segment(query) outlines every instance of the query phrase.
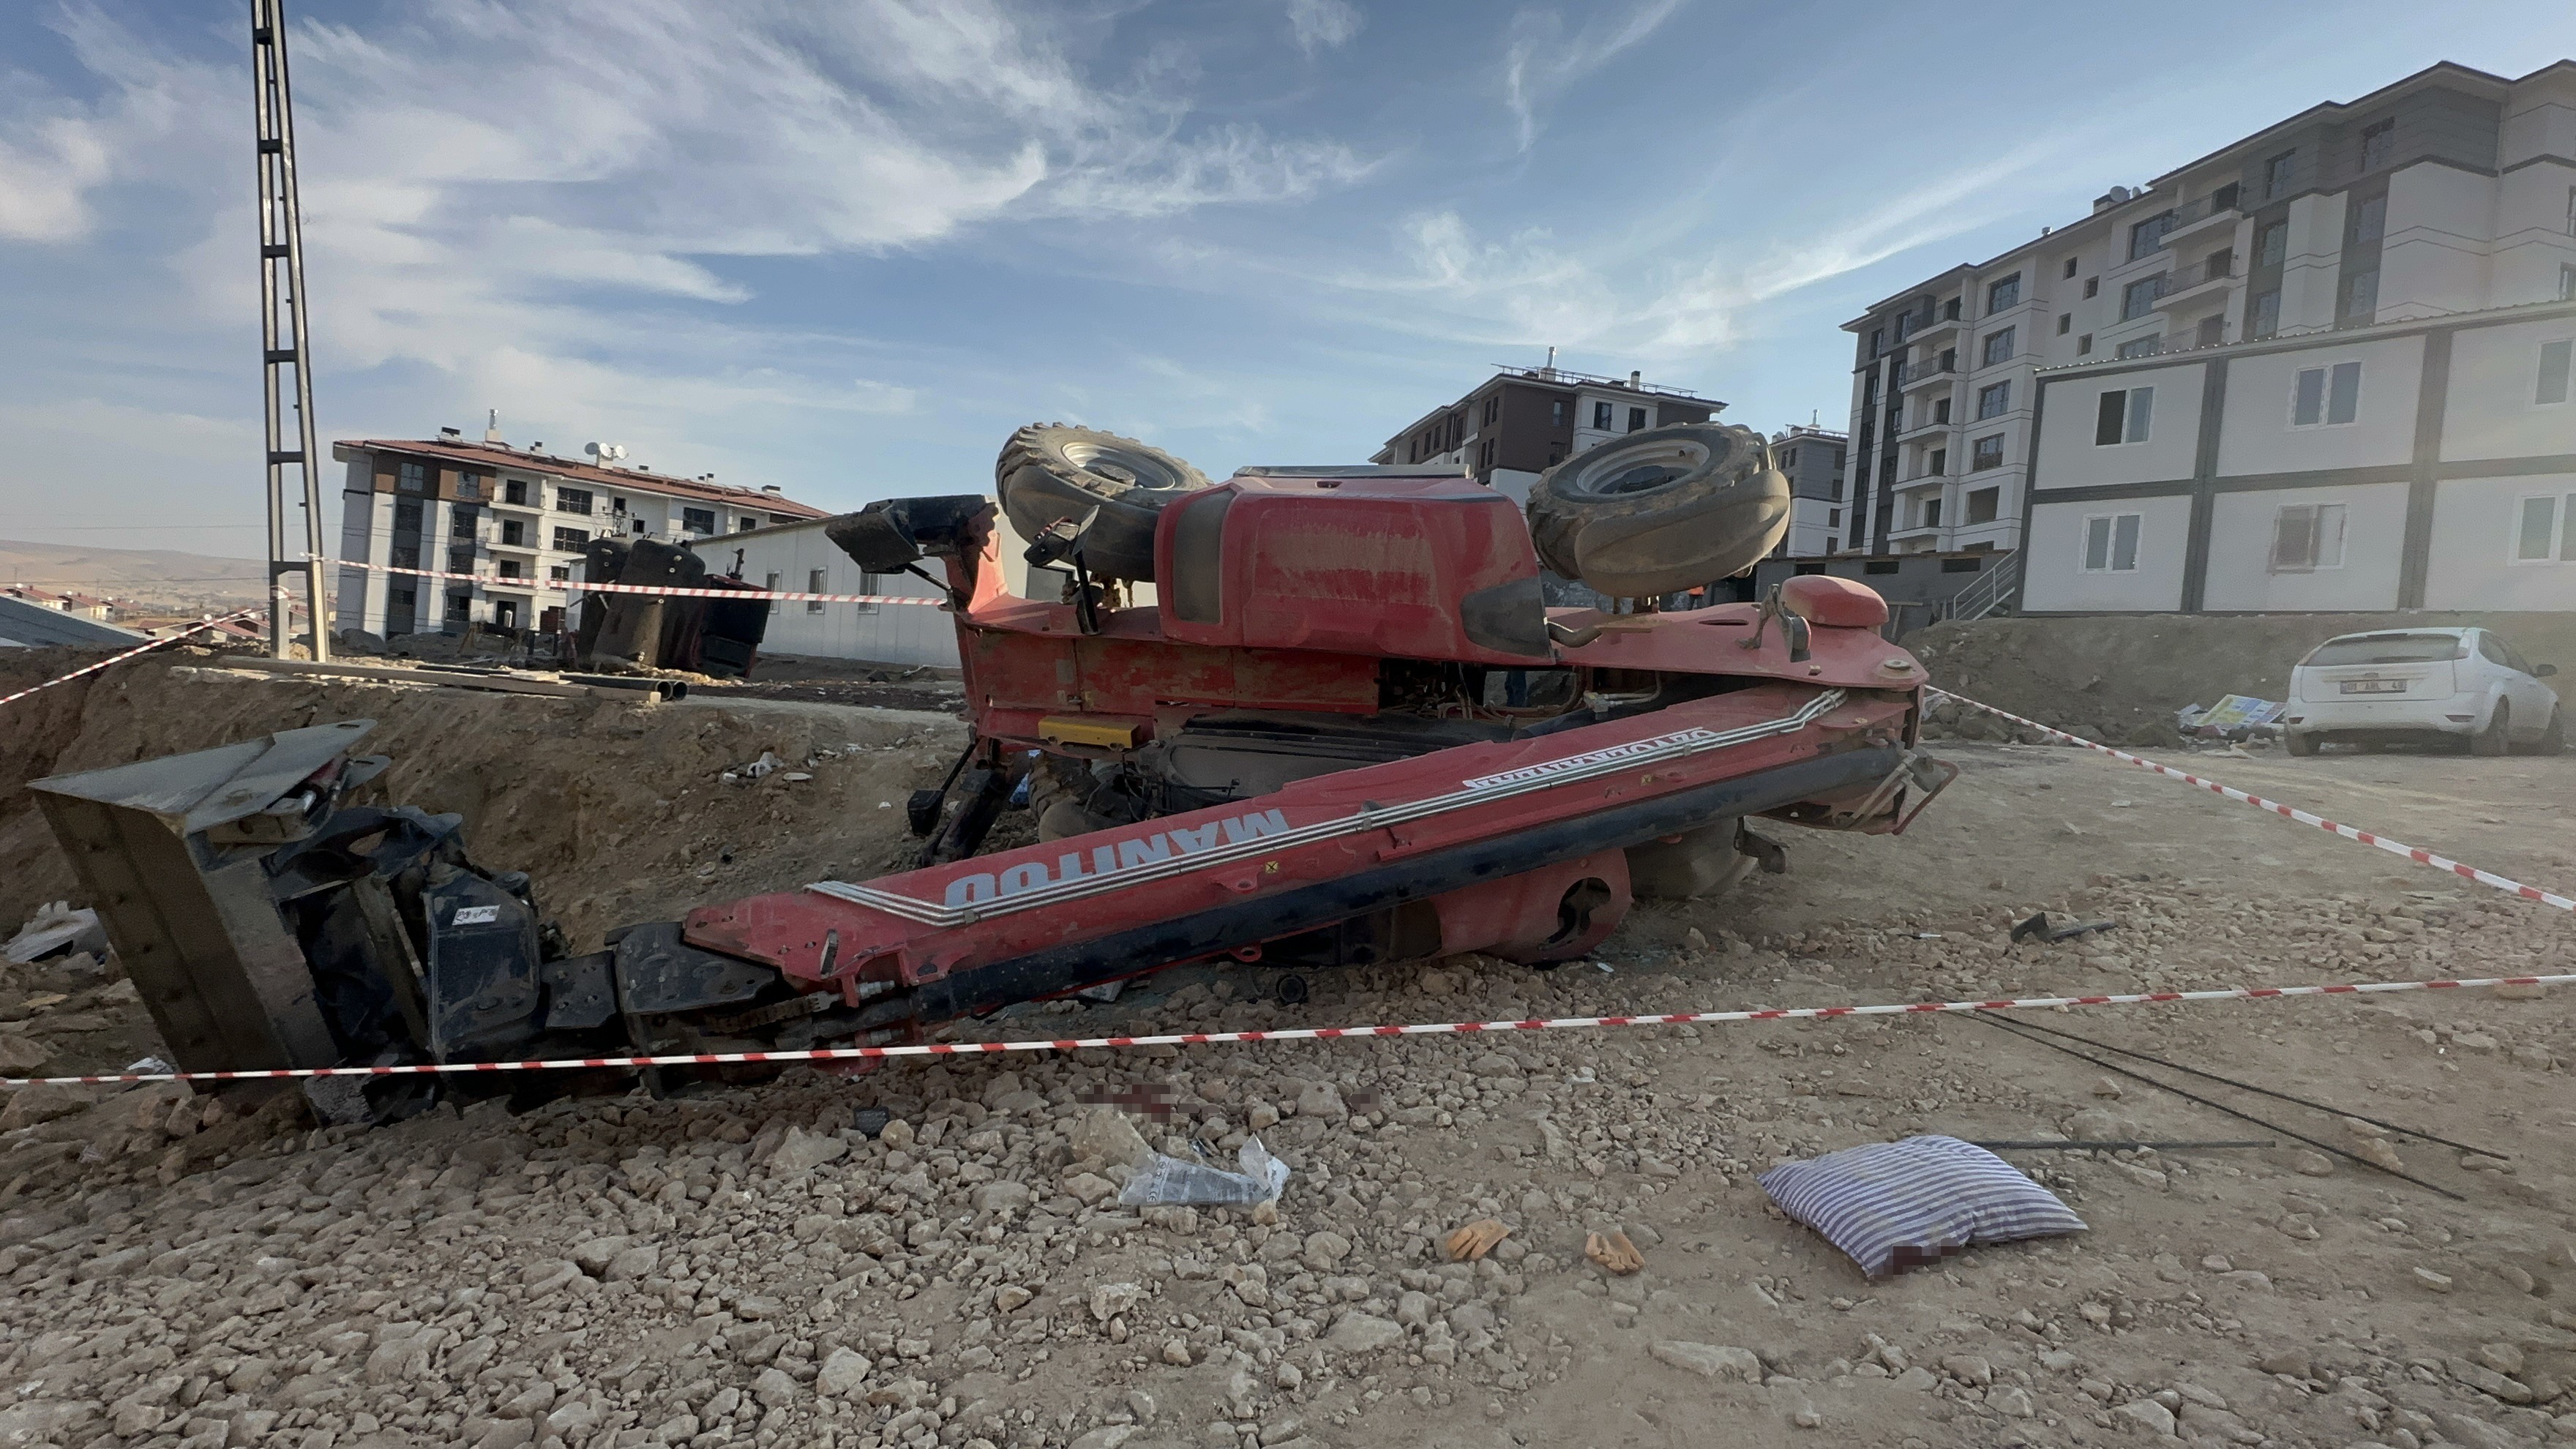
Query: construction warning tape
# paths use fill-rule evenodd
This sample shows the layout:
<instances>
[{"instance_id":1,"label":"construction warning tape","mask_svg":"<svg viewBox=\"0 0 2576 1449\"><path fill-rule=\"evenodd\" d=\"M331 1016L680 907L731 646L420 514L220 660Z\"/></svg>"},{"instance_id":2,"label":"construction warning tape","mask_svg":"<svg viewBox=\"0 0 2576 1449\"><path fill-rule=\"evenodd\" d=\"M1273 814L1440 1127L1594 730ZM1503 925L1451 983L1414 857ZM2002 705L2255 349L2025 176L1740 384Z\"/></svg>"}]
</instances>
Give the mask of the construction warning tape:
<instances>
[{"instance_id":1,"label":"construction warning tape","mask_svg":"<svg viewBox=\"0 0 2576 1449\"><path fill-rule=\"evenodd\" d=\"M2576 899L2545 891L2397 841L2358 829L2134 755L1948 691L1927 688L1927 692L2162 775L2354 841L2565 911L2576 912Z\"/></svg>"},{"instance_id":2,"label":"construction warning tape","mask_svg":"<svg viewBox=\"0 0 2576 1449\"><path fill-rule=\"evenodd\" d=\"M207 619L169 636L155 640L0 698L0 708L44 690L104 669L147 652L177 642L205 629L264 613L267 606L262 605Z\"/></svg>"},{"instance_id":3,"label":"construction warning tape","mask_svg":"<svg viewBox=\"0 0 2576 1449\"><path fill-rule=\"evenodd\" d=\"M559 583L476 574L447 572L343 560L325 560L337 567L434 579L471 582L497 588L566 593L571 596L587 593L622 593L672 597L695 597L766 601L886 604L944 607L949 601L944 597L843 594L736 589L688 588L567 581Z\"/></svg>"},{"instance_id":4,"label":"construction warning tape","mask_svg":"<svg viewBox=\"0 0 2576 1449\"><path fill-rule=\"evenodd\" d=\"M113 1084L176 1081L236 1081L331 1077L376 1077L671 1066L799 1063L1111 1048L1234 1044L1554 1030L1990 1012L2068 1007L2246 1000L2512 986L2576 984L2576 972L2550 975L2277 987L2239 987L2189 991L1797 1008L1764 1008L1688 1013L1243 1031L828 1048L794 1051L619 1056L520 1061L232 1071L143 1073L35 1078L0 1078L0 1086Z\"/></svg>"}]
</instances>

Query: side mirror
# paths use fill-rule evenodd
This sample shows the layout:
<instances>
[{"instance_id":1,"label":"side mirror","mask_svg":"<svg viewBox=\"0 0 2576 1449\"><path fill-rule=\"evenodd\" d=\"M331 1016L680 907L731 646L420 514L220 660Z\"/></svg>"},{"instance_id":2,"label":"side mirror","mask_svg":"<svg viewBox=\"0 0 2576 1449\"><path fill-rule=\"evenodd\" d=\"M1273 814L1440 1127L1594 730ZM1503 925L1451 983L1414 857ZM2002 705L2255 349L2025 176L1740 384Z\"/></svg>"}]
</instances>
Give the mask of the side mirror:
<instances>
[{"instance_id":1,"label":"side mirror","mask_svg":"<svg viewBox=\"0 0 2576 1449\"><path fill-rule=\"evenodd\" d=\"M2534 677L2547 677L2555 675L2558 671L2554 664L2541 664L2534 667L2533 672Z\"/></svg>"}]
</instances>

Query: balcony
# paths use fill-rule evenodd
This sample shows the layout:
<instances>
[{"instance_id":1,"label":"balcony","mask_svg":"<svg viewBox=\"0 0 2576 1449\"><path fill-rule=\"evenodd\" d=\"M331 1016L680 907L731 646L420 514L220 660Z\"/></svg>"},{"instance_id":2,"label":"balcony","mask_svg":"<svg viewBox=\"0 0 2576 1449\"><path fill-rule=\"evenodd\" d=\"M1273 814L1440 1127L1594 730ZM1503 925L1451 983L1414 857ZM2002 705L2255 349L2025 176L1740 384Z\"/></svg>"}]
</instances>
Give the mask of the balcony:
<instances>
[{"instance_id":1,"label":"balcony","mask_svg":"<svg viewBox=\"0 0 2576 1449\"><path fill-rule=\"evenodd\" d=\"M2163 241L2167 248L2196 236L2212 234L2223 228L2231 228L2241 217L2238 188L2233 184L2219 188L2210 195L2176 209L2174 225L2164 234Z\"/></svg>"},{"instance_id":2,"label":"balcony","mask_svg":"<svg viewBox=\"0 0 2576 1449\"><path fill-rule=\"evenodd\" d=\"M1958 370L1956 355L1952 352L1904 364L1900 372L1899 392L1911 392L1939 386L1945 387L1956 380Z\"/></svg>"},{"instance_id":3,"label":"balcony","mask_svg":"<svg viewBox=\"0 0 2576 1449\"><path fill-rule=\"evenodd\" d=\"M1904 340L1910 344L1928 346L1937 352L1941 347L1953 345L1966 323L1960 316L1948 315L1949 309L1945 305L1931 320L1918 322Z\"/></svg>"},{"instance_id":4,"label":"balcony","mask_svg":"<svg viewBox=\"0 0 2576 1449\"><path fill-rule=\"evenodd\" d=\"M2223 294L2236 276L2233 251L2216 254L2197 264L2178 264L2164 279L2153 306L2156 310L2169 313L2187 309Z\"/></svg>"},{"instance_id":5,"label":"balcony","mask_svg":"<svg viewBox=\"0 0 2576 1449\"><path fill-rule=\"evenodd\" d=\"M1915 490L1945 486L1954 480L1954 475L1946 471L1921 473L1898 482L1894 486L1894 491L1900 493Z\"/></svg>"}]
</instances>

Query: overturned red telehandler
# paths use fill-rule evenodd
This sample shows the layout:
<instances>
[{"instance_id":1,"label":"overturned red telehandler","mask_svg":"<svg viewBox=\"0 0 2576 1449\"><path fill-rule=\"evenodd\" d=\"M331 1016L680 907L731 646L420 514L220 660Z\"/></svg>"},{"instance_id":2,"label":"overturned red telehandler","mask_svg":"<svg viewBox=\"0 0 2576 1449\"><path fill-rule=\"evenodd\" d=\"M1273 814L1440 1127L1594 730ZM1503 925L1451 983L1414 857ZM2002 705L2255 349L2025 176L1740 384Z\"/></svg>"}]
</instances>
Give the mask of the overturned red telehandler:
<instances>
[{"instance_id":1,"label":"overturned red telehandler","mask_svg":"<svg viewBox=\"0 0 2576 1449\"><path fill-rule=\"evenodd\" d=\"M917 869L868 881L802 883L614 933L607 950L568 957L548 946L524 877L492 876L432 816L391 837L411 841L412 863L379 870L363 850L373 819L335 826L337 783L360 773L334 755L300 774L315 745L251 789L294 898L278 901L315 979L332 985L314 1010L340 1059L491 1060L535 1056L746 1050L908 1040L938 1023L1193 962L1230 959L1291 976L1336 967L1477 952L1541 966L1582 956L1619 925L1634 896L1684 897L1723 889L1756 864L1784 864L1755 822L1886 833L1899 829L1950 776L1915 748L1923 671L1881 635L1884 601L1856 583L1793 577L1762 602L1658 612L1652 598L1730 575L1768 552L1785 524L1786 490L1757 435L1719 424L1666 428L1611 442L1560 466L1514 500L1457 472L1363 466L1251 469L1218 483L1145 445L1076 428L1023 428L1004 452L997 504L981 495L894 499L834 520L826 528L845 552L872 573L918 572L940 584L954 617L974 738L940 788L910 801ZM77 861L78 810L57 802L108 800L115 782L79 777L39 784ZM1634 602L1605 608L1548 608L1546 578L1577 579ZM324 1049L313 1031L236 1035L258 1058L307 1057ZM1035 843L985 850L994 822L1024 801L1037 814ZM1046 598L1006 592L1002 512ZM141 927L107 923L131 964ZM205 800L253 764L200 783ZM212 1066L321 1065L308 1060L238 1060Z\"/></svg>"}]
</instances>

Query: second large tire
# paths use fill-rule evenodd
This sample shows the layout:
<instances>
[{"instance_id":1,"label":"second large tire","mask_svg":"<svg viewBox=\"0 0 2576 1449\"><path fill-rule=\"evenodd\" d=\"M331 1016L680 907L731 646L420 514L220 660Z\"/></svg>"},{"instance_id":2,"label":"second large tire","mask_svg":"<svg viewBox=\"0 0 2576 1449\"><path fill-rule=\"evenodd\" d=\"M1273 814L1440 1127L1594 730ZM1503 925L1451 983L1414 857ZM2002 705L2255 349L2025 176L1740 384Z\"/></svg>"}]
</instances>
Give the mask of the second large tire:
<instances>
[{"instance_id":1,"label":"second large tire","mask_svg":"<svg viewBox=\"0 0 2576 1449\"><path fill-rule=\"evenodd\" d=\"M1097 576L1124 580L1152 579L1155 527L1161 508L1173 499L1208 486L1209 480L1190 464L1141 442L1101 431L1059 424L1035 424L1017 430L1003 449L996 467L997 493L1004 512L1021 535L1032 538L1056 522L1101 509L1084 541L1085 564Z\"/></svg>"},{"instance_id":2,"label":"second large tire","mask_svg":"<svg viewBox=\"0 0 2576 1449\"><path fill-rule=\"evenodd\" d=\"M1722 423L1668 425L1608 441L1550 468L1532 488L1527 512L1539 559L1552 571L1613 597L1646 598L1684 590L1737 574L1771 552L1788 529L1791 491L1762 437L1750 430Z\"/></svg>"}]
</instances>

